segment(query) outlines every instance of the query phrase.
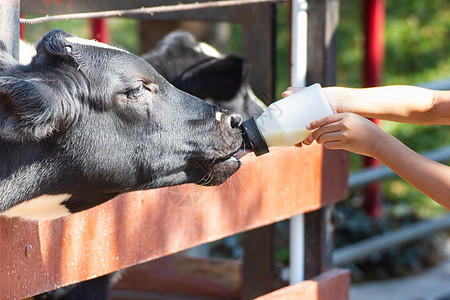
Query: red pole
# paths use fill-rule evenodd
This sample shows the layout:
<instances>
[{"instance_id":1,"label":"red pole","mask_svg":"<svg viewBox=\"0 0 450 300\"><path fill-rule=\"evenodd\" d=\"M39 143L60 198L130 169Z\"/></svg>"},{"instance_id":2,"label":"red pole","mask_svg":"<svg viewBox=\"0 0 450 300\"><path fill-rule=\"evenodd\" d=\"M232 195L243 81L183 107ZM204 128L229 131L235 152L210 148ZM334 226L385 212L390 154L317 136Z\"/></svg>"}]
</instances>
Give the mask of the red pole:
<instances>
[{"instance_id":1,"label":"red pole","mask_svg":"<svg viewBox=\"0 0 450 300\"><path fill-rule=\"evenodd\" d=\"M24 41L26 40L26 25L22 24L20 24L20 39ZM21 18L25 16L21 15L20 15Z\"/></svg>"},{"instance_id":2,"label":"red pole","mask_svg":"<svg viewBox=\"0 0 450 300\"><path fill-rule=\"evenodd\" d=\"M109 43L110 41L110 36L106 20L107 19L99 18L98 19L94 19L90 20L91 28L91 38L104 43Z\"/></svg>"},{"instance_id":3,"label":"red pole","mask_svg":"<svg viewBox=\"0 0 450 300\"><path fill-rule=\"evenodd\" d=\"M364 65L364 81L363 83L365 87L371 87L380 85L382 81L383 66L384 60L384 38L385 16L385 0L365 0L364 5L364 18L366 41Z\"/></svg>"},{"instance_id":4,"label":"red pole","mask_svg":"<svg viewBox=\"0 0 450 300\"><path fill-rule=\"evenodd\" d=\"M373 87L381 85L382 81L382 77L384 60L384 38L385 16L385 0L365 0L363 8L364 10L363 14L366 40L363 73L363 83L364 87ZM380 182L375 182L364 189L364 197L363 208L366 214L374 218L378 217L382 212L382 205L380 189ZM365 167L379 166L379 162L373 158L365 157L364 162ZM380 120L372 120L378 125Z\"/></svg>"}]
</instances>

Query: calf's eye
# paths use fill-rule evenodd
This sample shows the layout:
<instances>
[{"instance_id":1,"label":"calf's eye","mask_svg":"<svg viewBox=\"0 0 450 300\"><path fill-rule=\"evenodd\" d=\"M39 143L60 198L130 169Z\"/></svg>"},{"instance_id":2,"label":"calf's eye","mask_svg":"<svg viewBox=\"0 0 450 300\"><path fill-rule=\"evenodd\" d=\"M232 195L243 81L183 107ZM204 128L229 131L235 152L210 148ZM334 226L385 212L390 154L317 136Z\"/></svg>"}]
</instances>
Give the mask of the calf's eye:
<instances>
[{"instance_id":1,"label":"calf's eye","mask_svg":"<svg viewBox=\"0 0 450 300\"><path fill-rule=\"evenodd\" d=\"M144 94L146 90L145 84L142 84L137 87L137 88L129 90L124 93L127 98L131 100L134 100L138 98Z\"/></svg>"},{"instance_id":2,"label":"calf's eye","mask_svg":"<svg viewBox=\"0 0 450 300\"><path fill-rule=\"evenodd\" d=\"M65 53L70 54L72 53L72 47L68 45L64 47L63 50Z\"/></svg>"}]
</instances>

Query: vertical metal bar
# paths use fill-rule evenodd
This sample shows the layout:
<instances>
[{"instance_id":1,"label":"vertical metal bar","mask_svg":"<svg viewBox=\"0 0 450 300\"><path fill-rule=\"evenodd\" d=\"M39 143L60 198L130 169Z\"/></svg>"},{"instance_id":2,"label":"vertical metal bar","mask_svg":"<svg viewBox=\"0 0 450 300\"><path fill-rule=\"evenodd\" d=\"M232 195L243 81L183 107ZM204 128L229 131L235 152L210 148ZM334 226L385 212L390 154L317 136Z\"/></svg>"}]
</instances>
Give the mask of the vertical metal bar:
<instances>
[{"instance_id":1,"label":"vertical metal bar","mask_svg":"<svg viewBox=\"0 0 450 300\"><path fill-rule=\"evenodd\" d=\"M22 40L26 40L26 25L24 24L20 24L20 39ZM22 15L19 17L23 18L24 16Z\"/></svg>"},{"instance_id":2,"label":"vertical metal bar","mask_svg":"<svg viewBox=\"0 0 450 300\"><path fill-rule=\"evenodd\" d=\"M103 18L98 18L90 20L91 32L91 38L103 43L110 43L110 35L107 20Z\"/></svg>"},{"instance_id":3,"label":"vertical metal bar","mask_svg":"<svg viewBox=\"0 0 450 300\"><path fill-rule=\"evenodd\" d=\"M290 284L295 284L303 280L304 280L305 270L305 214L298 214L290 219L290 235L289 239L290 243Z\"/></svg>"},{"instance_id":4,"label":"vertical metal bar","mask_svg":"<svg viewBox=\"0 0 450 300\"><path fill-rule=\"evenodd\" d=\"M0 0L0 39L5 45L7 50L11 53L14 58L18 59L19 53L19 46L20 24L20 0Z\"/></svg>"},{"instance_id":5,"label":"vertical metal bar","mask_svg":"<svg viewBox=\"0 0 450 300\"><path fill-rule=\"evenodd\" d=\"M307 24L308 20L307 15L307 10L308 4L306 0L294 0L292 3L291 13L292 11L291 26L291 86L305 86L306 80L307 58Z\"/></svg>"},{"instance_id":6,"label":"vertical metal bar","mask_svg":"<svg viewBox=\"0 0 450 300\"><path fill-rule=\"evenodd\" d=\"M363 19L365 30L365 51L363 75L363 85L366 87L371 87L380 85L382 81L384 58L384 38L385 16L385 0L365 0L363 7L364 11L363 13L364 19Z\"/></svg>"},{"instance_id":7,"label":"vertical metal bar","mask_svg":"<svg viewBox=\"0 0 450 300\"><path fill-rule=\"evenodd\" d=\"M365 53L363 69L363 86L368 87L380 86L382 79L384 56L384 35L385 13L385 0L365 0L363 7L364 11L365 39ZM366 214L373 218L379 217L382 212L381 188L379 182L375 182L364 189L364 198L363 207ZM370 157L364 157L364 167L380 167L380 163L376 160ZM375 119L371 119L375 124L379 125L380 121Z\"/></svg>"},{"instance_id":8,"label":"vertical metal bar","mask_svg":"<svg viewBox=\"0 0 450 300\"><path fill-rule=\"evenodd\" d=\"M292 14L291 23L291 86L298 87L305 86L306 81L307 59L307 26L308 22L307 9L308 3L304 0L293 0L291 10ZM298 283L304 279L305 258L304 253L304 239L305 235L304 228L304 214L300 214L290 219L290 284Z\"/></svg>"}]
</instances>

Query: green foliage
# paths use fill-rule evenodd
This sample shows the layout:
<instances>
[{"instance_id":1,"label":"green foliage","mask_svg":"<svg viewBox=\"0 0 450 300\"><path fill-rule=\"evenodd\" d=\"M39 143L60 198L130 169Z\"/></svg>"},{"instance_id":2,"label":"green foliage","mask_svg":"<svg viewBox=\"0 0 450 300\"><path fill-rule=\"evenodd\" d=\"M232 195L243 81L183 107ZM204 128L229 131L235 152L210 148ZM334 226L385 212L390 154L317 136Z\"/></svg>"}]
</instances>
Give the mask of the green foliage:
<instances>
[{"instance_id":1,"label":"green foliage","mask_svg":"<svg viewBox=\"0 0 450 300\"><path fill-rule=\"evenodd\" d=\"M448 50L450 47L450 18L448 17L450 13L450 2L445 0L419 1L398 0L394 1L387 1L386 44L385 84L410 84L424 82L450 76L450 58Z\"/></svg>"},{"instance_id":2,"label":"green foliage","mask_svg":"<svg viewBox=\"0 0 450 300\"><path fill-rule=\"evenodd\" d=\"M111 44L120 46L124 48L133 53L139 53L139 25L138 20L132 19L118 18L108 19L109 28L111 35Z\"/></svg>"},{"instance_id":3,"label":"green foliage","mask_svg":"<svg viewBox=\"0 0 450 300\"><path fill-rule=\"evenodd\" d=\"M88 38L90 34L89 32L88 21L84 20L74 20L72 21L59 21L51 22L35 25L30 25L26 26L26 34L25 41L33 43L37 43L44 34L49 31L53 29L59 28L78 36L84 38ZM36 17L28 15L25 17L31 18Z\"/></svg>"},{"instance_id":4,"label":"green foliage","mask_svg":"<svg viewBox=\"0 0 450 300\"><path fill-rule=\"evenodd\" d=\"M446 0L432 0L428 1L412 0L394 0L386 2L385 51L384 77L383 84L415 84L450 76L450 58L448 50L450 46L450 2ZM340 0L340 22L338 32L338 85L358 87L361 85L361 64L363 56L363 48L364 44L361 1L355 0Z\"/></svg>"},{"instance_id":5,"label":"green foliage","mask_svg":"<svg viewBox=\"0 0 450 300\"><path fill-rule=\"evenodd\" d=\"M283 5L278 5L277 10L277 19L276 50L277 48L276 57L276 76L275 97L276 101L281 98L281 94L290 84L290 79L289 75L290 71L290 55L289 57L290 49L289 51L290 43L290 23L289 25L290 17L289 15L290 11L288 3Z\"/></svg>"},{"instance_id":6,"label":"green foliage","mask_svg":"<svg viewBox=\"0 0 450 300\"><path fill-rule=\"evenodd\" d=\"M361 1L343 0L340 3L340 17L338 29L338 36L337 40L338 44L338 64L337 85L352 87L359 87L361 84L361 66L363 55L363 49L364 45L362 25L360 11L361 13Z\"/></svg>"},{"instance_id":7,"label":"green foliage","mask_svg":"<svg viewBox=\"0 0 450 300\"><path fill-rule=\"evenodd\" d=\"M138 22L137 20L122 18L114 18L106 20L108 24L111 38L111 44L119 46L128 50L133 53L138 53ZM87 20L74 20L70 21L62 21L50 22L37 25L30 25L26 27L26 40L29 42L35 43L47 32L53 29L58 28L62 29L68 32L83 38L91 38L90 28ZM34 16L26 16L31 18Z\"/></svg>"}]
</instances>

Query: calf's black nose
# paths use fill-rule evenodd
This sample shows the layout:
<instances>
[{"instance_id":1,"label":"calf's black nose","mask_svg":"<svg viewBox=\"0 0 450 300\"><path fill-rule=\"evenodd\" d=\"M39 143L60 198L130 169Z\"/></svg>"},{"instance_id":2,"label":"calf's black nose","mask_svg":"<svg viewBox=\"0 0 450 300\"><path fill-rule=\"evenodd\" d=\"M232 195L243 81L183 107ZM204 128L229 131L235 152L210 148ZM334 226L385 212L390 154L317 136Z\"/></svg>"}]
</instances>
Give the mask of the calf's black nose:
<instances>
[{"instance_id":1,"label":"calf's black nose","mask_svg":"<svg viewBox=\"0 0 450 300\"><path fill-rule=\"evenodd\" d=\"M242 119L241 115L237 114L231 114L228 119L230 124L230 127L233 128L240 128L240 127L242 123Z\"/></svg>"}]
</instances>

